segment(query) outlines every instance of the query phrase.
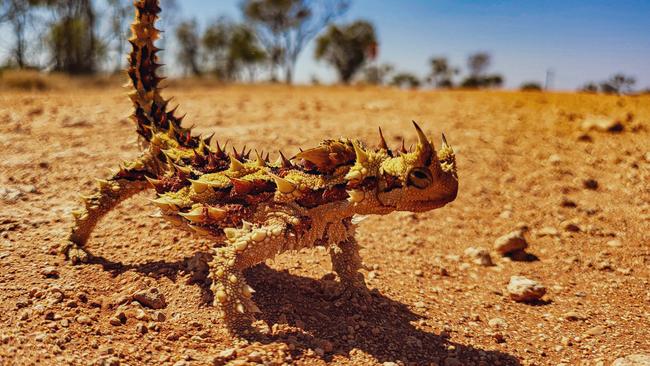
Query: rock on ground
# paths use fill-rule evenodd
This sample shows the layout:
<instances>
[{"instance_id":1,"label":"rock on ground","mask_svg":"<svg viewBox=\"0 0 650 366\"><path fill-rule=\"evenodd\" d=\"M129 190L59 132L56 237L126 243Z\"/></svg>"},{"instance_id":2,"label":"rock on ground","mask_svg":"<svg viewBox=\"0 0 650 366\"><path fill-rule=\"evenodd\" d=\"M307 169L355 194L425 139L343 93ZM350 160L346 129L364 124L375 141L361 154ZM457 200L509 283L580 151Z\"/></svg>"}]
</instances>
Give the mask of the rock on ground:
<instances>
[{"instance_id":1,"label":"rock on ground","mask_svg":"<svg viewBox=\"0 0 650 366\"><path fill-rule=\"evenodd\" d=\"M612 366L650 366L650 355L646 354L634 354L630 355L616 359L612 364Z\"/></svg>"},{"instance_id":2,"label":"rock on ground","mask_svg":"<svg viewBox=\"0 0 650 366\"><path fill-rule=\"evenodd\" d=\"M138 291L133 294L133 299L139 302L143 305L153 309L159 309L163 308L167 306L164 295L156 288L152 286L152 288L145 290Z\"/></svg>"},{"instance_id":3,"label":"rock on ground","mask_svg":"<svg viewBox=\"0 0 650 366\"><path fill-rule=\"evenodd\" d=\"M504 255L518 251L524 250L529 246L524 236L523 230L516 230L511 232L496 239L494 244L494 248L499 254Z\"/></svg>"},{"instance_id":4,"label":"rock on ground","mask_svg":"<svg viewBox=\"0 0 650 366\"><path fill-rule=\"evenodd\" d=\"M488 250L484 248L469 247L463 252L466 256L470 257L473 263L483 266L493 266L494 264L491 256Z\"/></svg>"},{"instance_id":5,"label":"rock on ground","mask_svg":"<svg viewBox=\"0 0 650 366\"><path fill-rule=\"evenodd\" d=\"M623 124L618 120L606 117L592 116L585 119L581 124L581 130L586 131L595 130L605 132L621 132L624 128Z\"/></svg>"},{"instance_id":6,"label":"rock on ground","mask_svg":"<svg viewBox=\"0 0 650 366\"><path fill-rule=\"evenodd\" d=\"M530 302L538 300L546 294L546 288L542 285L535 281L522 276L511 276L507 289L512 299L518 302Z\"/></svg>"}]
</instances>

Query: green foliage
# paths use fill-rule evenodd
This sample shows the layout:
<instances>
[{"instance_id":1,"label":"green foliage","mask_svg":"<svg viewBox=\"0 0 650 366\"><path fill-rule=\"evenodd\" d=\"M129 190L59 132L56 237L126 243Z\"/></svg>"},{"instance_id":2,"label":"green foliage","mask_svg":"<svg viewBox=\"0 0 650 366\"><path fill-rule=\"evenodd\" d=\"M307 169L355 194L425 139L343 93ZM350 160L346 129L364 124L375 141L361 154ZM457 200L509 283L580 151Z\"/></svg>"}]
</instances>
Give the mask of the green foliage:
<instances>
[{"instance_id":1,"label":"green foliage","mask_svg":"<svg viewBox=\"0 0 650 366\"><path fill-rule=\"evenodd\" d=\"M338 73L340 82L347 84L366 61L372 48L376 46L377 41L374 28L372 24L366 21L359 20L350 24L341 26L331 25L325 34L321 35L317 40L315 51L315 56L317 60L323 60L335 67Z\"/></svg>"},{"instance_id":2,"label":"green foliage","mask_svg":"<svg viewBox=\"0 0 650 366\"><path fill-rule=\"evenodd\" d=\"M579 89L581 91L591 93L597 93L598 91L598 86L596 83L592 82L588 82Z\"/></svg>"},{"instance_id":3,"label":"green foliage","mask_svg":"<svg viewBox=\"0 0 650 366\"><path fill-rule=\"evenodd\" d=\"M501 87L504 80L502 75L498 74L485 74L491 62L491 56L488 54L483 52L479 52L469 56L467 62L469 74L461 83L460 86L464 88L484 88Z\"/></svg>"},{"instance_id":4,"label":"green foliage","mask_svg":"<svg viewBox=\"0 0 650 366\"><path fill-rule=\"evenodd\" d=\"M438 88L453 88L453 76L459 72L459 69L454 67L450 66L447 59L443 57L435 57L430 60L431 71L426 81Z\"/></svg>"},{"instance_id":5,"label":"green foliage","mask_svg":"<svg viewBox=\"0 0 650 366\"><path fill-rule=\"evenodd\" d=\"M97 38L94 32L94 14L88 1L87 8L72 12L51 25L48 40L48 44L54 63L54 70L61 71L71 74L88 74L96 72L98 67L98 62L106 53L105 45Z\"/></svg>"},{"instance_id":6,"label":"green foliage","mask_svg":"<svg viewBox=\"0 0 650 366\"><path fill-rule=\"evenodd\" d=\"M625 75L621 73L613 74L608 80L599 83L589 82L582 86L578 91L593 93L601 92L607 94L629 94L633 92L633 87L636 82L634 77Z\"/></svg>"},{"instance_id":7,"label":"green foliage","mask_svg":"<svg viewBox=\"0 0 650 366\"><path fill-rule=\"evenodd\" d=\"M532 81L528 81L530 82L525 82L521 84L520 89L520 90L525 91L541 91L542 89L542 87L540 83Z\"/></svg>"},{"instance_id":8,"label":"green foliage","mask_svg":"<svg viewBox=\"0 0 650 366\"><path fill-rule=\"evenodd\" d=\"M186 20L181 22L176 29L175 34L179 47L178 54L177 52L178 61L185 70L195 76L200 76L202 73L199 65L200 61L200 45L201 39L199 33L197 20L193 19L191 20Z\"/></svg>"},{"instance_id":9,"label":"green foliage","mask_svg":"<svg viewBox=\"0 0 650 366\"><path fill-rule=\"evenodd\" d=\"M291 83L293 79L293 74L298 57L308 42L312 39L333 20L347 11L349 4L348 0L243 0L241 8L245 19L254 26L256 35L263 45L271 61L271 79L276 80L275 72L278 67L283 68L285 73L285 82Z\"/></svg>"},{"instance_id":10,"label":"green foliage","mask_svg":"<svg viewBox=\"0 0 650 366\"><path fill-rule=\"evenodd\" d=\"M365 67L363 71L363 79L366 83L374 85L384 85L388 77L393 73L394 69L393 65L387 64L383 64L381 65L373 65Z\"/></svg>"},{"instance_id":11,"label":"green foliage","mask_svg":"<svg viewBox=\"0 0 650 366\"><path fill-rule=\"evenodd\" d=\"M603 93L610 94L619 94L630 93L632 92L632 88L636 82L634 77L624 75L624 74L619 73L612 76L606 81L600 84L600 89Z\"/></svg>"},{"instance_id":12,"label":"green foliage","mask_svg":"<svg viewBox=\"0 0 650 366\"><path fill-rule=\"evenodd\" d=\"M266 60L266 53L261 49L253 32L249 27L243 24L237 24L230 21L225 18L220 18L208 27L204 33L202 39L202 44L212 72L221 80L236 80L243 69L248 69L251 79L253 78L256 66L262 63Z\"/></svg>"},{"instance_id":13,"label":"green foliage","mask_svg":"<svg viewBox=\"0 0 650 366\"><path fill-rule=\"evenodd\" d=\"M421 84L420 80L414 75L406 72L402 72L395 75L391 81L391 85L403 88L417 89Z\"/></svg>"}]
</instances>

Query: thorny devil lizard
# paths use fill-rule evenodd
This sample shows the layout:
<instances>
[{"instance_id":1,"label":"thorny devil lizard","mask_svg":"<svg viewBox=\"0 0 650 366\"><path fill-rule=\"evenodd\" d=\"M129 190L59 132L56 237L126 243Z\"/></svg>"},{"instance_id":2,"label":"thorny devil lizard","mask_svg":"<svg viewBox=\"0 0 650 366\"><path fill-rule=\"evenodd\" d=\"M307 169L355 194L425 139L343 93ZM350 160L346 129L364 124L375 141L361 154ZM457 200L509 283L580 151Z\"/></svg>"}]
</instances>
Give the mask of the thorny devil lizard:
<instances>
[{"instance_id":1,"label":"thorny devil lizard","mask_svg":"<svg viewBox=\"0 0 650 366\"><path fill-rule=\"evenodd\" d=\"M83 248L97 222L121 201L149 188L155 189L158 197L152 201L172 224L213 239L218 243L209 267L215 306L219 308L228 330L235 334L251 325L254 313L260 311L252 300L253 289L244 281L243 270L269 259L282 252L321 246L328 248L334 272L339 276L344 292L351 294L367 293L358 246L354 236L353 215L386 214L395 211L421 212L439 208L456 199L458 184L454 152L443 136L441 149L436 152L432 144L414 121L418 142L413 151L389 149L380 131L380 143L377 148L369 148L360 141L348 139L327 140L288 159L281 152L275 164L256 152L254 158L244 149L227 154L217 142L212 148L210 139L192 135L190 129L181 127L181 121L160 94L157 54L160 50L153 44L160 35L154 24L161 10L157 0L135 0L136 9L130 41L132 47L127 71L133 90L129 95L136 111L131 115L139 134L146 142L146 149L138 159L124 164L108 179L99 181L99 186L92 195L82 197L84 206L73 213L75 222L63 253L74 263L87 262L90 256Z\"/></svg>"}]
</instances>

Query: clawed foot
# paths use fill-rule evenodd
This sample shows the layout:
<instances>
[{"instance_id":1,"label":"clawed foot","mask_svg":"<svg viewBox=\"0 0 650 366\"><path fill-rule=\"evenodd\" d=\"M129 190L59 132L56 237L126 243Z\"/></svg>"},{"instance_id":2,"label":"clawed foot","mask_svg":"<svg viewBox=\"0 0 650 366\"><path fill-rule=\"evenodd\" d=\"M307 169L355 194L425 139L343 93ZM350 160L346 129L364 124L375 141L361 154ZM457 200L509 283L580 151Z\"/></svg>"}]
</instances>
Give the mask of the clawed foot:
<instances>
[{"instance_id":1,"label":"clawed foot","mask_svg":"<svg viewBox=\"0 0 650 366\"><path fill-rule=\"evenodd\" d=\"M361 304L368 305L372 302L372 299L370 291L365 285L361 286L348 286L344 287L338 299L351 300L355 300Z\"/></svg>"},{"instance_id":2,"label":"clawed foot","mask_svg":"<svg viewBox=\"0 0 650 366\"><path fill-rule=\"evenodd\" d=\"M68 244L64 247L62 251L66 258L70 260L73 264L77 264L86 263L90 260L90 255L82 248L74 242L68 242Z\"/></svg>"}]
</instances>

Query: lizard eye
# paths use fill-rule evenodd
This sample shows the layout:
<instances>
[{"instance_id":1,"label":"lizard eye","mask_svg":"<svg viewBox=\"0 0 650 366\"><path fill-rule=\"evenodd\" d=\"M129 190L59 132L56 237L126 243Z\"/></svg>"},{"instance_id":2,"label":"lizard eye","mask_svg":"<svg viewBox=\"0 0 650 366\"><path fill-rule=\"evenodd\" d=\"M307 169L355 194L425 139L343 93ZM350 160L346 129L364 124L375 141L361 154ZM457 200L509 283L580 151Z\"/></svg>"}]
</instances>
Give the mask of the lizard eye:
<instances>
[{"instance_id":1,"label":"lizard eye","mask_svg":"<svg viewBox=\"0 0 650 366\"><path fill-rule=\"evenodd\" d=\"M423 189L427 187L431 184L432 180L430 171L426 168L413 168L408 175L408 183L418 188Z\"/></svg>"}]
</instances>

